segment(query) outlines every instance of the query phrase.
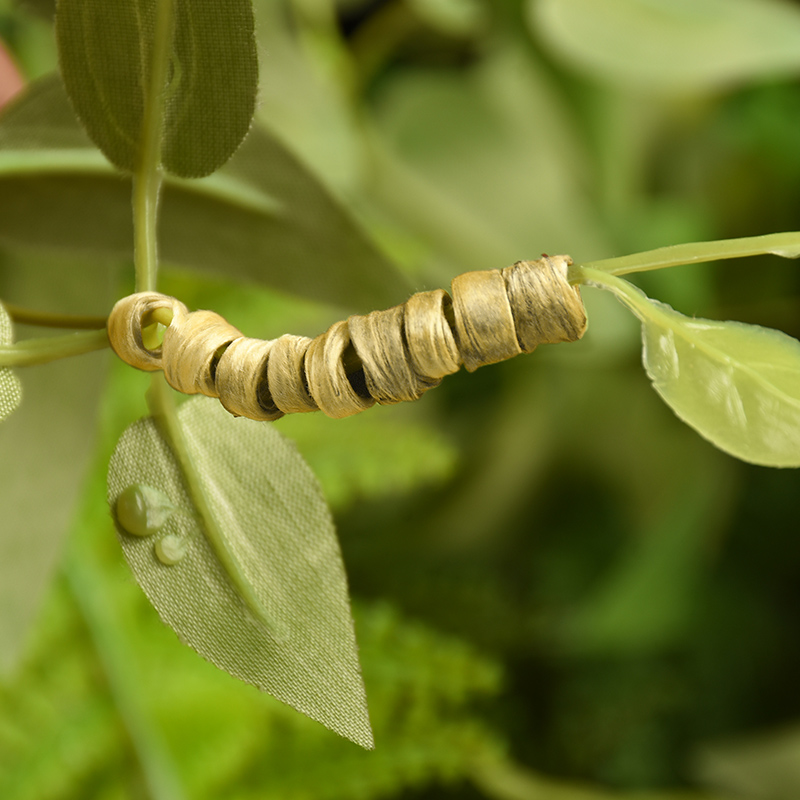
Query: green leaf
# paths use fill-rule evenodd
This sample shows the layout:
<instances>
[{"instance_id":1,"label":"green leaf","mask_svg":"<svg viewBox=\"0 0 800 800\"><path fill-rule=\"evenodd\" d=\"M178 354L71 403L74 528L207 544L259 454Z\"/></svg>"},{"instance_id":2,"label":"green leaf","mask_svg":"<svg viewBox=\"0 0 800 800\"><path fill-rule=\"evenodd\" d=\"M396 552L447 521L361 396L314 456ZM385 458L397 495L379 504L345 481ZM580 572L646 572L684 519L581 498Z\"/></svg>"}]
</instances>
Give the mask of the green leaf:
<instances>
[{"instance_id":1,"label":"green leaf","mask_svg":"<svg viewBox=\"0 0 800 800\"><path fill-rule=\"evenodd\" d=\"M657 392L679 417L722 450L745 461L772 467L800 467L800 342L782 332L738 322L723 322L685 317L668 306L650 299L626 281L591 269L583 269L589 284L611 290L642 322L644 366Z\"/></svg>"},{"instance_id":2,"label":"green leaf","mask_svg":"<svg viewBox=\"0 0 800 800\"><path fill-rule=\"evenodd\" d=\"M167 171L183 177L197 177L213 173L232 155L246 135L254 113L258 71L251 0L206 3L178 0L60 0L57 10L56 29L61 71L69 95L80 118L93 141L116 166L133 173L140 163L146 127L153 124L153 116L163 112L162 162Z\"/></svg>"},{"instance_id":3,"label":"green leaf","mask_svg":"<svg viewBox=\"0 0 800 800\"><path fill-rule=\"evenodd\" d=\"M266 691L338 733L366 747L373 746L347 595L346 579L331 517L314 477L296 449L271 426L229 416L216 401L204 398L185 403L177 417L188 456L197 471L209 516L203 517L186 489L185 472L155 421L149 418L133 424L120 439L109 466L109 501L114 508L120 495L132 486L146 486L165 494L176 510L153 537L132 536L120 529L120 543L135 576L164 621L191 647L225 671ZM168 536L177 537L186 546L185 556L170 566L160 561L154 546Z\"/></svg>"},{"instance_id":4,"label":"green leaf","mask_svg":"<svg viewBox=\"0 0 800 800\"><path fill-rule=\"evenodd\" d=\"M0 563L0 675L13 669L59 558L92 447L97 421L98 399L108 359L107 353L94 353L18 371L25 401L5 424L0 425ZM110 306L108 265L83 265L47 262L0 249L0 295L10 303L43 310L55 309L67 313L100 313Z\"/></svg>"},{"instance_id":5,"label":"green leaf","mask_svg":"<svg viewBox=\"0 0 800 800\"><path fill-rule=\"evenodd\" d=\"M529 0L530 19L538 35L557 57L595 77L622 84L666 89L707 90L735 82L800 70L800 12L796 5L778 0L608 0L600 4L592 0Z\"/></svg>"},{"instance_id":6,"label":"green leaf","mask_svg":"<svg viewBox=\"0 0 800 800\"><path fill-rule=\"evenodd\" d=\"M0 368L0 422L9 416L20 404L22 397L21 385L13 371L7 368ZM0 303L0 347L13 343L13 330L11 321L4 306Z\"/></svg>"},{"instance_id":7,"label":"green leaf","mask_svg":"<svg viewBox=\"0 0 800 800\"><path fill-rule=\"evenodd\" d=\"M575 132L580 126L560 102L547 68L537 62L528 48L508 43L504 47L493 49L464 74L443 70L411 70L393 75L382 95L378 119L381 132L391 147L377 139L373 148L377 159L376 179L369 185L373 195L393 216L426 239L444 256L442 278L452 277L453 262L463 269L484 269L514 262L524 252L538 253L543 246L572 254L604 252L609 249L584 185L586 152Z\"/></svg>"},{"instance_id":8,"label":"green leaf","mask_svg":"<svg viewBox=\"0 0 800 800\"><path fill-rule=\"evenodd\" d=\"M384 307L405 300L410 285L315 178L266 130L257 126L231 160L217 174L201 180L165 179L161 202L160 253L165 263L265 284L306 297L361 310ZM133 236L130 211L131 185L111 169L79 128L57 75L36 82L0 119L0 239L31 247L51 249L93 260L131 256Z\"/></svg>"}]
</instances>

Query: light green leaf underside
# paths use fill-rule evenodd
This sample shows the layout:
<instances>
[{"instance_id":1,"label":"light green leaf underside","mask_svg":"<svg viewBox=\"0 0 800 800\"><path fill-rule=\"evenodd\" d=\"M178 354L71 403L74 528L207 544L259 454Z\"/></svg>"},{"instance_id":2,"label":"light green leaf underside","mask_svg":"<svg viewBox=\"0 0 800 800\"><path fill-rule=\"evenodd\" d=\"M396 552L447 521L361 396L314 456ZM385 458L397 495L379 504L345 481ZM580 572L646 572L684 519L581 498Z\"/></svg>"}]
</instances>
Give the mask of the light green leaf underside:
<instances>
[{"instance_id":1,"label":"light green leaf underside","mask_svg":"<svg viewBox=\"0 0 800 800\"><path fill-rule=\"evenodd\" d=\"M590 278L601 277L595 284L612 290L642 321L644 366L657 392L680 418L721 449L745 461L772 467L800 467L800 342L779 331L737 322L723 322L687 317L656 301L651 300L633 286L618 278L605 277L592 269Z\"/></svg>"},{"instance_id":2,"label":"light green leaf underside","mask_svg":"<svg viewBox=\"0 0 800 800\"><path fill-rule=\"evenodd\" d=\"M776 0L607 0L601 4L593 0L529 0L530 18L542 41L561 58L596 77L623 84L672 89L705 89L760 77L800 71L800 10L793 4Z\"/></svg>"},{"instance_id":3,"label":"light green leaf underside","mask_svg":"<svg viewBox=\"0 0 800 800\"><path fill-rule=\"evenodd\" d=\"M171 79L166 90L162 150L163 166L171 173L185 177L198 177L215 171L232 155L247 133L254 112L258 70L252 9L250 0L198 3L188 0L173 0L173 37L170 52ZM72 103L91 138L115 166L133 172L139 163L145 110L154 104L150 87L158 0L62 0L58 5L56 25L61 71Z\"/></svg>"},{"instance_id":4,"label":"light green leaf underside","mask_svg":"<svg viewBox=\"0 0 800 800\"><path fill-rule=\"evenodd\" d=\"M20 404L22 397L21 385L13 371L7 368L0 368L0 422L9 416ZM3 305L0 303L0 346L13 343L13 330L11 321Z\"/></svg>"},{"instance_id":5,"label":"light green leaf underside","mask_svg":"<svg viewBox=\"0 0 800 800\"><path fill-rule=\"evenodd\" d=\"M109 467L109 501L113 508L119 495L130 486L140 484L162 491L178 510L154 537L131 536L120 531L119 538L132 571L164 622L201 655L225 671L265 691L363 747L373 746L347 593L346 579L331 517L314 477L293 446L271 426L229 416L216 401L204 398L190 401L179 410L179 420L216 521L254 594L283 632L279 639L248 610L203 533L185 489L180 468L152 418L138 421L126 431L118 443ZM174 566L163 565L155 554L155 544L166 534L187 540L187 554Z\"/></svg>"},{"instance_id":6,"label":"light green leaf underside","mask_svg":"<svg viewBox=\"0 0 800 800\"><path fill-rule=\"evenodd\" d=\"M159 227L161 259L168 264L222 274L229 278L260 282L301 296L363 311L399 303L410 293L408 283L313 176L267 131L257 126L229 162L213 176L192 182L166 177L162 196ZM133 238L130 209L131 187L100 156L80 128L56 75L34 83L0 120L0 238L29 247L53 249L87 258L130 257Z\"/></svg>"}]
</instances>

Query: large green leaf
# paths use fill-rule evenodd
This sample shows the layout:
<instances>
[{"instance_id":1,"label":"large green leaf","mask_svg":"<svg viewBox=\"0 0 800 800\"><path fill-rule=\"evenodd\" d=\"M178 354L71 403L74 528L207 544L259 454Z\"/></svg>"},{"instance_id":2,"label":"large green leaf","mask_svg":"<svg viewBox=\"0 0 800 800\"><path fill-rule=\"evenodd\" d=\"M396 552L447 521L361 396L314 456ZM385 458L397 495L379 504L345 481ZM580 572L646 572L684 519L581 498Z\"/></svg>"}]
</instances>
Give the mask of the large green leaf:
<instances>
[{"instance_id":1,"label":"large green leaf","mask_svg":"<svg viewBox=\"0 0 800 800\"><path fill-rule=\"evenodd\" d=\"M97 402L107 361L106 353L95 353L17 371L25 400L11 418L0 426L0 608L0 674L14 667L61 552L93 442L93 433L97 425ZM101 313L110 301L108 265L81 265L59 262L47 262L0 250L0 295L9 302L37 309L77 313ZM82 280L73 279L74 270Z\"/></svg>"},{"instance_id":2,"label":"large green leaf","mask_svg":"<svg viewBox=\"0 0 800 800\"><path fill-rule=\"evenodd\" d=\"M9 416L18 406L21 400L21 388L18 378L9 368L0 368L0 421ZM11 321L5 308L0 303L0 352L3 345L10 345L13 340L13 333Z\"/></svg>"},{"instance_id":3,"label":"large green leaf","mask_svg":"<svg viewBox=\"0 0 800 800\"><path fill-rule=\"evenodd\" d=\"M668 89L707 89L782 72L797 73L800 69L800 12L796 5L778 0L606 0L602 4L592 0L529 0L530 16L537 33L557 57L591 75L627 85L647 86Z\"/></svg>"},{"instance_id":4,"label":"large green leaf","mask_svg":"<svg viewBox=\"0 0 800 800\"><path fill-rule=\"evenodd\" d=\"M546 69L524 48L509 44L503 48L493 48L467 72L420 70L393 73L387 79L377 111L379 129L392 146L376 138L374 143L375 177L370 187L377 201L389 209L393 218L421 235L443 255L442 281L452 276L454 263L461 269L485 269L515 262L523 252L538 253L545 247L581 258L581 253L603 253L609 249L585 190L586 154L578 137L572 134L578 124L558 98Z\"/></svg>"},{"instance_id":5,"label":"large green leaf","mask_svg":"<svg viewBox=\"0 0 800 800\"><path fill-rule=\"evenodd\" d=\"M779 331L737 322L722 322L684 316L666 305L650 299L625 280L586 268L585 273L589 283L611 290L636 314L642 324L644 366L657 392L679 417L721 449L743 460L766 466L783 467L800 467L800 342Z\"/></svg>"},{"instance_id":6,"label":"large green leaf","mask_svg":"<svg viewBox=\"0 0 800 800\"><path fill-rule=\"evenodd\" d=\"M198 3L187 0L61 0L57 6L56 27L60 65L67 91L90 137L115 165L132 173L139 165L148 125L158 124L162 131L161 158L168 172L185 177L198 177L215 171L231 156L248 132L255 106L258 71L251 0ZM163 113L163 125L152 118Z\"/></svg>"},{"instance_id":7,"label":"large green leaf","mask_svg":"<svg viewBox=\"0 0 800 800\"><path fill-rule=\"evenodd\" d=\"M372 747L372 738L358 662L344 570L330 514L312 473L294 448L273 426L231 417L216 401L204 398L187 402L176 417L186 454L170 446L156 421L149 418L132 425L120 440L109 466L109 500L120 522L120 496L129 502L132 486L139 495L140 509L171 504L176 510L154 536L133 535L119 525L120 543L137 579L164 621L188 644L219 667L269 693L361 745ZM196 470L206 510L202 509L196 491L186 490L186 469Z\"/></svg>"},{"instance_id":8,"label":"large green leaf","mask_svg":"<svg viewBox=\"0 0 800 800\"><path fill-rule=\"evenodd\" d=\"M369 310L403 301L408 293L408 283L312 175L265 129L257 127L230 161L216 175L193 181L166 178L161 202L160 245L161 259L169 264L220 273L232 278L261 282L283 290L344 307ZM115 256L131 257L133 236L130 208L131 185L112 170L79 128L57 76L51 76L30 86L26 93L0 117L0 239L94 259Z\"/></svg>"}]
</instances>

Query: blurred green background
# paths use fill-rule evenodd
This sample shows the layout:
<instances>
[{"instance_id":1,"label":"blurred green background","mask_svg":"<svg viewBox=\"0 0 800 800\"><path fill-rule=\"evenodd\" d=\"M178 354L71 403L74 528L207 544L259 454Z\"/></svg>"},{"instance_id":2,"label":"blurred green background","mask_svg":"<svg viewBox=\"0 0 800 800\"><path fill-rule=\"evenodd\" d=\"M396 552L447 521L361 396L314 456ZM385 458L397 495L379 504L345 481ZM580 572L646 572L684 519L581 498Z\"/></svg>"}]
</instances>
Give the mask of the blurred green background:
<instances>
[{"instance_id":1,"label":"blurred green background","mask_svg":"<svg viewBox=\"0 0 800 800\"><path fill-rule=\"evenodd\" d=\"M584 340L448 379L413 406L376 408L361 417L333 422L317 415L278 421L313 466L334 509L350 582L377 750L363 751L203 663L160 624L122 563L104 500L105 463L117 435L143 410L143 377L102 357L83 358L54 398L52 372L30 377L30 402L13 447L4 439L2 461L17 473L22 450L40 459L3 499L0 554L35 546L48 554L54 575L42 602L36 586L24 600L36 620L21 659L0 682L0 794L1 798L174 798L599 800L603 798L796 800L800 795L800 539L797 528L798 475L735 462L680 424L650 388L641 367L638 326L612 298L584 289L591 327ZM416 290L447 286L453 275L562 251L586 261L674 243L798 229L800 208L800 3L750 0L255 0L262 74L257 123L277 134L405 272ZM800 336L800 274L792 263L768 258L678 268L636 278L645 291L686 314L759 323ZM0 288L35 305L102 314L131 272L127 263L94 265L0 241ZM344 310L166 267L162 287L193 307L213 307L249 335L318 334ZM28 80L56 66L49 2L0 0L0 36ZM45 505L59 491L69 500L43 540L25 543L19 509ZM75 437L50 444L43 417ZM78 495L81 453L90 467Z\"/></svg>"}]
</instances>

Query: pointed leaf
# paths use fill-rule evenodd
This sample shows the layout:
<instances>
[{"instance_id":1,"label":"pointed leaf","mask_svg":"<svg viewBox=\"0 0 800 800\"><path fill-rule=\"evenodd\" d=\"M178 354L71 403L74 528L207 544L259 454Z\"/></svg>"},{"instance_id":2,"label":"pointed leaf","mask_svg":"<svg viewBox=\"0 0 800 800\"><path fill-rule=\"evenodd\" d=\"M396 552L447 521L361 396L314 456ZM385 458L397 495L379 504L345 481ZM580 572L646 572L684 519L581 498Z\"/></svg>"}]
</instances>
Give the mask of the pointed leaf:
<instances>
[{"instance_id":1,"label":"pointed leaf","mask_svg":"<svg viewBox=\"0 0 800 800\"><path fill-rule=\"evenodd\" d=\"M250 0L198 3L187 0L102 0L61 0L57 6L56 29L61 70L70 99L90 136L112 163L124 170L134 171L139 163L145 121L162 107L159 97L164 95L162 158L165 169L184 178L211 174L231 156L248 132L255 106L258 68L254 35L254 22ZM169 70L163 69L169 84L152 86L153 75L159 75L157 59L169 59ZM160 26L158 16L169 5L172 9L170 25Z\"/></svg>"},{"instance_id":2,"label":"pointed leaf","mask_svg":"<svg viewBox=\"0 0 800 800\"><path fill-rule=\"evenodd\" d=\"M318 181L267 130L255 127L235 156L216 175L192 182L167 177L163 190L159 228L161 258L168 264L213 272L233 278L261 282L289 292L349 308L368 310L403 301L410 285ZM24 96L10 106L0 120L0 238L30 247L56 249L95 259L111 255L130 258L133 238L130 207L131 185L112 170L80 129L57 76L49 76L29 86Z\"/></svg>"},{"instance_id":3,"label":"pointed leaf","mask_svg":"<svg viewBox=\"0 0 800 800\"><path fill-rule=\"evenodd\" d=\"M603 276L596 270L585 270L592 274L591 283L612 290L642 321L644 366L657 392L680 418L721 449L745 461L767 466L800 467L800 342L781 332L759 326L735 322L723 322L686 317L666 305L650 299L626 281L612 276Z\"/></svg>"},{"instance_id":4,"label":"pointed leaf","mask_svg":"<svg viewBox=\"0 0 800 800\"><path fill-rule=\"evenodd\" d=\"M0 421L4 420L19 406L22 396L20 383L13 371L7 368L0 368ZM0 303L0 353L3 345L10 345L13 340L13 334L12 323L5 308Z\"/></svg>"},{"instance_id":5,"label":"pointed leaf","mask_svg":"<svg viewBox=\"0 0 800 800\"><path fill-rule=\"evenodd\" d=\"M215 400L197 399L186 403L177 414L189 455L197 469L214 524L224 539L223 557L186 490L181 468L154 419L144 419L130 427L119 441L109 468L109 501L114 509L120 496L131 487L148 487L176 508L154 536L130 535L120 525L119 538L132 571L162 618L182 640L219 667L269 693L340 734L364 746L373 746L347 593L346 579L331 517L314 477L293 446L271 426L229 416ZM161 551L167 546L174 557L163 559Z\"/></svg>"}]
</instances>

